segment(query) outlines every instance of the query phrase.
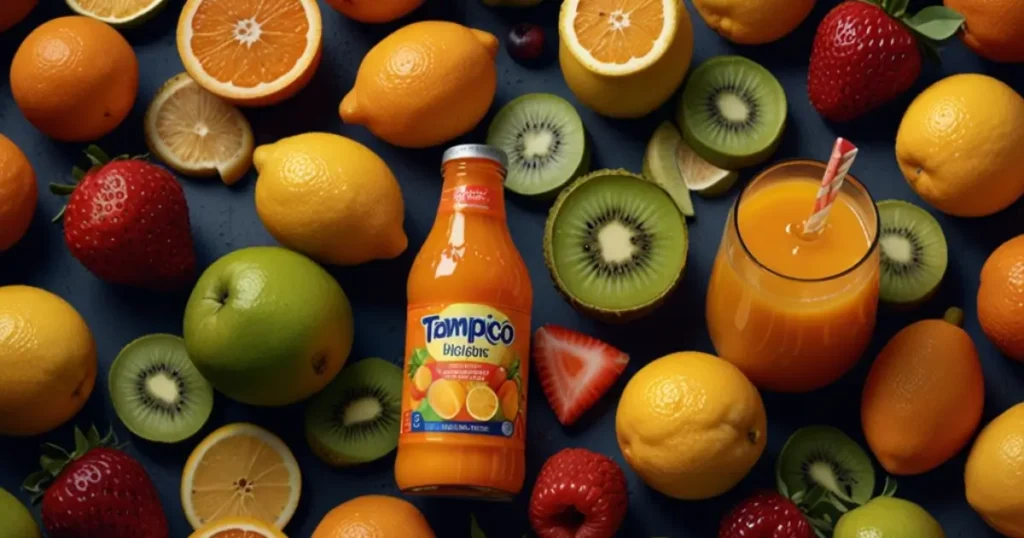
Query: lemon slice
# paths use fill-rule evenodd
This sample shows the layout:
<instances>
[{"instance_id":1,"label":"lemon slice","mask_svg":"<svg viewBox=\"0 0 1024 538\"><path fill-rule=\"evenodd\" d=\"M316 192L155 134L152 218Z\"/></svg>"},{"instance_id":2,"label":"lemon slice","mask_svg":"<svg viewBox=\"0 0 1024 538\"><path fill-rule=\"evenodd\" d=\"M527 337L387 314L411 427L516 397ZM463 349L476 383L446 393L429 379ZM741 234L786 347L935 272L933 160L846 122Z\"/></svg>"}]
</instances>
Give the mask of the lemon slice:
<instances>
[{"instance_id":1,"label":"lemon slice","mask_svg":"<svg viewBox=\"0 0 1024 538\"><path fill-rule=\"evenodd\" d=\"M622 76L636 73L650 66L663 56L674 40L676 35L679 10L683 8L680 0L565 0L561 8L559 22L560 38L571 54L590 71L607 76Z\"/></svg>"},{"instance_id":2,"label":"lemon slice","mask_svg":"<svg viewBox=\"0 0 1024 538\"><path fill-rule=\"evenodd\" d=\"M251 517L279 529L283 528L293 517L299 502L301 490L301 477L298 464L288 447L275 435L252 424L240 423L222 427L211 434L199 444L186 463L181 484L182 506L187 519L195 530L210 523L233 517Z\"/></svg>"},{"instance_id":3,"label":"lemon slice","mask_svg":"<svg viewBox=\"0 0 1024 538\"><path fill-rule=\"evenodd\" d=\"M498 398L494 391L488 386L478 386L470 390L466 398L466 410L471 417L479 421L490 421L495 417L499 408L499 403Z\"/></svg>"},{"instance_id":4,"label":"lemon slice","mask_svg":"<svg viewBox=\"0 0 1024 538\"><path fill-rule=\"evenodd\" d=\"M257 519L242 517L232 517L210 523L191 534L189 538L288 538L277 529Z\"/></svg>"},{"instance_id":5,"label":"lemon slice","mask_svg":"<svg viewBox=\"0 0 1024 538\"><path fill-rule=\"evenodd\" d=\"M76 13L102 21L116 27L130 27L144 22L152 17L166 4L168 0L66 0L67 5Z\"/></svg>"},{"instance_id":6,"label":"lemon slice","mask_svg":"<svg viewBox=\"0 0 1024 538\"><path fill-rule=\"evenodd\" d=\"M152 153L181 174L194 177L207 177L219 175L224 183L231 185L245 176L252 164L254 140L250 124L239 110L201 87L185 72L169 80L157 93L146 112L144 127L147 143Z\"/></svg>"}]
</instances>

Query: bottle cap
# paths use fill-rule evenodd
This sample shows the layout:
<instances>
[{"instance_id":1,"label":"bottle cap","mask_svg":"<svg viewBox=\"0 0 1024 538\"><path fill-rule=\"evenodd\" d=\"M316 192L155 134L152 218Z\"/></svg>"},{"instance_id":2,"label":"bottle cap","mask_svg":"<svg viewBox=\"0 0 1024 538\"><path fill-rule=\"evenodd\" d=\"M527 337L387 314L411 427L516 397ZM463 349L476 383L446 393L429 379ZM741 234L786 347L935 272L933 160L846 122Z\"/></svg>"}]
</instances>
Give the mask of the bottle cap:
<instances>
[{"instance_id":1,"label":"bottle cap","mask_svg":"<svg viewBox=\"0 0 1024 538\"><path fill-rule=\"evenodd\" d=\"M445 151L442 158L442 167L448 162L453 160L470 159L485 159L493 161L500 165L503 173L507 171L508 163L508 158L505 152L501 149L494 146L482 144L465 144L452 147Z\"/></svg>"}]
</instances>

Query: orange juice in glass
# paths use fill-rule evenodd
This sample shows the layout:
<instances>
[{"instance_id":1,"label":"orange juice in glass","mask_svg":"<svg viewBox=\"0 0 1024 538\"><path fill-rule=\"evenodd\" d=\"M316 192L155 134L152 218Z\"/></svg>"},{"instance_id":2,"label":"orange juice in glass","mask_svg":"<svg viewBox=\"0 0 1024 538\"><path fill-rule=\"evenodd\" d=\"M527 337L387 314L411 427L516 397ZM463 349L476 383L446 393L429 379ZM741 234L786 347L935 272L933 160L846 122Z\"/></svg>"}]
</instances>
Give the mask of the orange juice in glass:
<instances>
[{"instance_id":1,"label":"orange juice in glass","mask_svg":"<svg viewBox=\"0 0 1024 538\"><path fill-rule=\"evenodd\" d=\"M532 286L524 261L513 242L506 222L503 185L507 156L499 149L483 145L463 145L448 149L443 158L444 183L438 212L432 229L417 256L409 274L405 370L400 433L395 475L400 490L412 494L510 499L522 489L525 476L526 403L532 296Z\"/></svg>"},{"instance_id":2,"label":"orange juice in glass","mask_svg":"<svg viewBox=\"0 0 1024 538\"><path fill-rule=\"evenodd\" d=\"M868 346L875 326L879 289L879 216L874 202L864 185L848 174L830 212L824 229L813 239L802 233L803 224L811 213L826 165L813 160L796 160L776 164L753 179L740 194L729 215L707 290L706 317L710 335L719 356L737 365L758 387L779 392L804 392L830 385L853 367Z\"/></svg>"}]
</instances>

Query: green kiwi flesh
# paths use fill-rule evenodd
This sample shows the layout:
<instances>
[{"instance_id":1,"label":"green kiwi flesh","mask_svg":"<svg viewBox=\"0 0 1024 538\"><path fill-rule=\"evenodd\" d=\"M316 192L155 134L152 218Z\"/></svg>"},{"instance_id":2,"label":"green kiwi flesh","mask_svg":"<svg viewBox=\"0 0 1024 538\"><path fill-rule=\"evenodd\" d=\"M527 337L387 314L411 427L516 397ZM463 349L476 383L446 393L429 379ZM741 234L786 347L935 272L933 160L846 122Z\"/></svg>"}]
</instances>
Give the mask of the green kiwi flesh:
<instances>
[{"instance_id":1,"label":"green kiwi flesh","mask_svg":"<svg viewBox=\"0 0 1024 538\"><path fill-rule=\"evenodd\" d=\"M778 457L776 465L776 476L779 490L787 492L791 496L799 491L807 492L816 485L841 498L862 504L872 498L875 486L875 473L870 457L855 441L837 428L825 426L809 426L796 431L787 441Z\"/></svg>"},{"instance_id":2,"label":"green kiwi flesh","mask_svg":"<svg viewBox=\"0 0 1024 538\"><path fill-rule=\"evenodd\" d=\"M948 246L942 228L936 219L924 209L910 203L898 200L883 200L877 204L881 225L879 236L881 272L880 299L887 303L903 306L918 305L932 296L941 284L948 265Z\"/></svg>"},{"instance_id":3,"label":"green kiwi flesh","mask_svg":"<svg viewBox=\"0 0 1024 538\"><path fill-rule=\"evenodd\" d=\"M312 451L327 464L337 467L344 467L374 461L386 455L396 448L399 434L403 381L401 368L381 358L367 358L345 367L337 377L311 401L305 416L305 434Z\"/></svg>"},{"instance_id":4,"label":"green kiwi flesh","mask_svg":"<svg viewBox=\"0 0 1024 538\"><path fill-rule=\"evenodd\" d=\"M112 364L108 380L111 397L116 414L129 430L140 438L159 443L176 443L190 438L203 427L211 415L214 399L213 388L194 366L188 355L182 337L166 334L153 334L138 338L123 348Z\"/></svg>"},{"instance_id":5,"label":"green kiwi flesh","mask_svg":"<svg viewBox=\"0 0 1024 538\"><path fill-rule=\"evenodd\" d=\"M550 211L546 222L544 240L545 261L559 292L580 312L605 321L616 322L631 320L645 315L661 304L679 284L684 272L688 247L686 221L671 197L662 187L651 180L624 170L598 170L578 179L561 193Z\"/></svg>"},{"instance_id":6,"label":"green kiwi flesh","mask_svg":"<svg viewBox=\"0 0 1024 538\"><path fill-rule=\"evenodd\" d=\"M589 170L590 157L584 126L579 115L571 103L553 94L534 93L521 96L511 101L500 110L490 125L486 143L501 148L508 155L508 168L505 185L508 190L521 195L540 198L554 197L568 182Z\"/></svg>"},{"instance_id":7,"label":"green kiwi flesh","mask_svg":"<svg viewBox=\"0 0 1024 538\"><path fill-rule=\"evenodd\" d=\"M704 62L691 74L683 92L678 114L678 121L686 141L701 157L719 168L733 170L760 164L769 158L779 146L785 126L787 113L787 99L783 88L777 79L765 68L749 59L739 56L719 56Z\"/></svg>"}]
</instances>

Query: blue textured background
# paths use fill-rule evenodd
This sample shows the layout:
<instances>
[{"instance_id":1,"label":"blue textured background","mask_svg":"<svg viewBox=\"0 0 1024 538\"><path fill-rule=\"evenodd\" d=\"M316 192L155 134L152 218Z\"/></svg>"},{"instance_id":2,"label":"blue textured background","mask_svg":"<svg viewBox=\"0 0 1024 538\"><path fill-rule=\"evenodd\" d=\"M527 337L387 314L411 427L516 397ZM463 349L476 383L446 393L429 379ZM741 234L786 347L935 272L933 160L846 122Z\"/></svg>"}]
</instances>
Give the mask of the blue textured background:
<instances>
[{"instance_id":1,"label":"blue textured background","mask_svg":"<svg viewBox=\"0 0 1024 538\"><path fill-rule=\"evenodd\" d=\"M376 140L363 127L342 125L335 112L367 50L391 31L412 20L444 18L493 32L503 39L512 24L526 20L544 25L550 42L556 38L557 2L525 10L485 8L476 0L427 0L427 5L399 23L377 26L355 24L323 5L325 46L323 63L309 87L294 100L269 109L247 111L259 144L314 129L340 133L366 143L388 162L401 183L407 205L405 226L411 246L399 259L332 271L354 303L357 334L352 359L378 355L398 362L402 356L406 273L432 222L440 192L439 163L443 147L419 151L401 150ZM996 245L1024 231L1024 202L987 219L960 220L938 215L950 245L950 266L941 294L917 312L900 315L882 312L874 344L856 371L828 389L805 395L764 395L770 424L768 450L752 474L728 495L704 502L677 502L648 489L629 469L630 511L620 536L637 537L707 538L715 535L720 514L756 487L772 487L774 458L786 437L798 427L818 423L838 425L863 443L858 420L859 393L870 360L889 337L915 318L940 316L946 306L959 305L967 312L966 326L980 350L987 381L986 422L1020 400L1024 394L1024 368L1001 356L980 332L974 309L981 264ZM140 335L155 332L179 333L187 292L164 296L113 287L94 278L65 251L60 226L48 223L62 203L44 189L46 182L65 179L84 147L51 141L29 126L12 101L6 74L0 88L0 129L27 153L38 175L41 198L31 230L16 248L0 256L0 285L24 283L49 289L70 301L84 315L98 342L101 377L87 408L71 422L77 425L118 423L106 393L106 370L121 347ZM862 148L853 172L880 198L901 198L921 203L904 182L894 160L893 143L900 117L913 95L940 77L958 72L988 72L1024 93L1024 67L987 64L957 42L943 52L943 66L929 65L912 94L852 125L830 125L818 116L806 99L806 69L815 27L836 0L822 0L810 18L794 33L773 45L736 48L714 34L692 10L696 39L694 63L722 53L742 53L764 64L782 81L789 99L790 121L778 157L827 158L834 137L847 136ZM622 327L605 326L579 316L555 293L542 260L541 241L546 208L514 197L508 201L509 227L529 267L535 287L534 325L557 323L596 335L629 352L633 358L625 378L652 359L677 350L713 351L704 324L704 296L710 269L734 192L717 200L696 199L697 218L691 221L691 250L685 282L669 302L650 318ZM289 443L303 467L305 485L301 505L287 531L291 537L309 537L321 517L340 502L365 493L396 493L391 469L393 457L352 470L333 470L317 460L306 446L301 432L303 405L272 412L247 408L218 397L213 417L200 436L170 448L131 438L130 452L144 463L159 487L175 538L185 538L191 532L177 500L180 473L187 455L204 434L230 421L253 421L279 434ZM490 537L523 536L529 487L543 460L565 446L589 447L623 462L614 438L614 409L623 381L574 428L562 428L555 420L534 378L531 382L527 487L514 504L417 499L440 538L468 537L469 513L477 513ZM252 176L231 189L215 181L184 180L200 266L243 246L275 244L254 213ZM132 115L100 145L112 153L143 153L142 114L155 91L165 80L183 70L175 48L174 29L183 0L171 0L167 10L142 28L126 32L140 59L141 87ZM922 504L939 519L949 537L995 537L964 501L962 476L965 453L925 476L900 479L900 495ZM673 116L675 100L642 121L611 121L580 107L580 112L595 144L594 167L621 167L638 171L646 140L660 121ZM505 102L526 92L553 92L572 99L555 62L533 69L520 68L503 50L498 56L499 89L491 115ZM70 425L35 439L0 438L0 486L14 491L36 464L37 446L44 441L70 443ZM28 19L0 37L0 64L7 66L24 35L45 20L70 13L60 0L44 0ZM490 117L463 142L481 142Z\"/></svg>"}]
</instances>

